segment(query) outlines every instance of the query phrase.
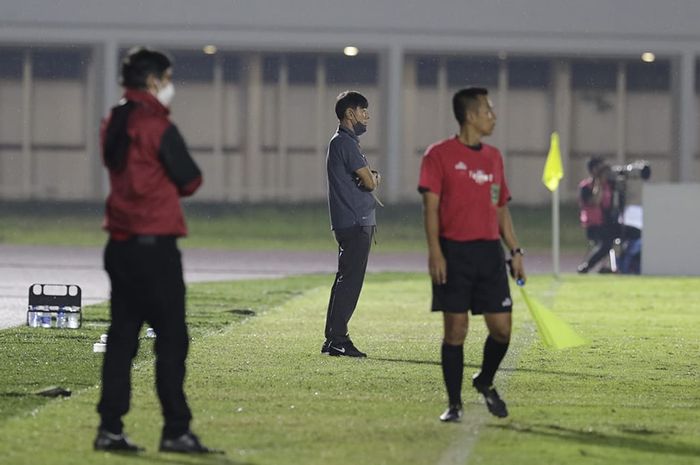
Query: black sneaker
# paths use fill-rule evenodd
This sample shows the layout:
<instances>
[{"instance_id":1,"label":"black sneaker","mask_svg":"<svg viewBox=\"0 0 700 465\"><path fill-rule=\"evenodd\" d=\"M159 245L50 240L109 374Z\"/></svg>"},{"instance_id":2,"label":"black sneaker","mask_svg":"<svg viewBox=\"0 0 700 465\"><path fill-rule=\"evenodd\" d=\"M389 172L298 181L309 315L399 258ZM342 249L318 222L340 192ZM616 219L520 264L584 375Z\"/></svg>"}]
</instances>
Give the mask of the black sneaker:
<instances>
[{"instance_id":1,"label":"black sneaker","mask_svg":"<svg viewBox=\"0 0 700 465\"><path fill-rule=\"evenodd\" d=\"M329 347L330 341L326 340L323 344L321 348L321 354L324 355L329 355Z\"/></svg>"},{"instance_id":2,"label":"black sneaker","mask_svg":"<svg viewBox=\"0 0 700 465\"><path fill-rule=\"evenodd\" d=\"M98 433L93 444L94 450L103 451L140 452L146 450L145 449L131 442L125 433L115 434L103 429L98 429Z\"/></svg>"},{"instance_id":3,"label":"black sneaker","mask_svg":"<svg viewBox=\"0 0 700 465\"><path fill-rule=\"evenodd\" d=\"M330 342L328 345L328 355L333 356L343 356L361 358L367 357L366 353L359 351L350 340L343 342Z\"/></svg>"},{"instance_id":4,"label":"black sneaker","mask_svg":"<svg viewBox=\"0 0 700 465\"><path fill-rule=\"evenodd\" d=\"M455 404L449 406L439 417L440 421L445 422L460 422L463 414L462 405L460 404Z\"/></svg>"},{"instance_id":5,"label":"black sneaker","mask_svg":"<svg viewBox=\"0 0 700 465\"><path fill-rule=\"evenodd\" d=\"M474 376L472 383L474 388L483 395L489 412L495 416L500 418L504 418L508 416L508 413L506 405L492 385L480 383L477 376Z\"/></svg>"},{"instance_id":6,"label":"black sneaker","mask_svg":"<svg viewBox=\"0 0 700 465\"><path fill-rule=\"evenodd\" d=\"M223 454L224 452L219 450L211 449L203 445L195 434L188 430L186 433L176 438L162 438L160 444L159 450L162 452L187 453L199 453L203 454L212 453L216 453Z\"/></svg>"}]
</instances>

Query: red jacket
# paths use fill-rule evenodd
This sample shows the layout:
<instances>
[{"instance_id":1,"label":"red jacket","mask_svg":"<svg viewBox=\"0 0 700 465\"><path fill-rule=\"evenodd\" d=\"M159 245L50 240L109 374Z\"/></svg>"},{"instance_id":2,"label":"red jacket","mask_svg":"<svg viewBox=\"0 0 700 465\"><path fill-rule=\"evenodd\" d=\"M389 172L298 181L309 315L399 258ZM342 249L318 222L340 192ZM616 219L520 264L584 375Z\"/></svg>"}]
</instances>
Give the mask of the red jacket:
<instances>
[{"instance_id":1,"label":"red jacket","mask_svg":"<svg viewBox=\"0 0 700 465\"><path fill-rule=\"evenodd\" d=\"M609 222L610 218L612 203L612 188L607 182L602 185L602 191L599 205L591 202L593 195L593 179L589 177L583 180L579 184L579 193L580 221L583 228L587 228L591 226L600 226Z\"/></svg>"},{"instance_id":2,"label":"red jacket","mask_svg":"<svg viewBox=\"0 0 700 465\"><path fill-rule=\"evenodd\" d=\"M110 182L110 192L106 202L105 228L114 239L126 239L134 235L164 235L185 236L187 231L179 197L192 195L202 183L201 172L187 150L185 143L176 126L168 119L169 111L150 92L128 88L120 105L113 108L109 118L103 121L101 136L103 160L109 170Z\"/></svg>"}]
</instances>

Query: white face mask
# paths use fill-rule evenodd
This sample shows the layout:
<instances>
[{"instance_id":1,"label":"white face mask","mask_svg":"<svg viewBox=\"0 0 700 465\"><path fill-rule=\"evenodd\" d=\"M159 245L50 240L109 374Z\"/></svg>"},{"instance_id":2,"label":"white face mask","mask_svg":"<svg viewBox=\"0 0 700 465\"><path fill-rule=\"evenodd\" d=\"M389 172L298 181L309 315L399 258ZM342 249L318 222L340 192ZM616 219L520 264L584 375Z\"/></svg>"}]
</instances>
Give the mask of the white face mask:
<instances>
[{"instance_id":1,"label":"white face mask","mask_svg":"<svg viewBox=\"0 0 700 465\"><path fill-rule=\"evenodd\" d=\"M169 107L173 99L175 92L174 86L171 81L158 91L156 96L160 103L165 107Z\"/></svg>"}]
</instances>

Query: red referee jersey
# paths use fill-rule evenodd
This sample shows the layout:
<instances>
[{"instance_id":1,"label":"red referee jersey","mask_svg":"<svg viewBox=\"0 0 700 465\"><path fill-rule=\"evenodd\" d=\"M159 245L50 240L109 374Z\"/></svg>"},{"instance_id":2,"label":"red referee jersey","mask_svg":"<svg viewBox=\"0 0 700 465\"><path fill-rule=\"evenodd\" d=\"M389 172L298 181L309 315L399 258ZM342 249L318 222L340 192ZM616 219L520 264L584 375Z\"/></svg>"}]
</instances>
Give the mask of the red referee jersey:
<instances>
[{"instance_id":1,"label":"red referee jersey","mask_svg":"<svg viewBox=\"0 0 700 465\"><path fill-rule=\"evenodd\" d=\"M510 193L505 179L503 161L500 152L493 146L482 144L480 149L474 149L464 145L456 136L433 145L428 148L422 160L419 183L419 190L433 192L440 197L439 211L440 229L440 236L447 239L458 241L487 240L498 240L500 236L497 209L505 205L510 199Z\"/></svg>"}]
</instances>

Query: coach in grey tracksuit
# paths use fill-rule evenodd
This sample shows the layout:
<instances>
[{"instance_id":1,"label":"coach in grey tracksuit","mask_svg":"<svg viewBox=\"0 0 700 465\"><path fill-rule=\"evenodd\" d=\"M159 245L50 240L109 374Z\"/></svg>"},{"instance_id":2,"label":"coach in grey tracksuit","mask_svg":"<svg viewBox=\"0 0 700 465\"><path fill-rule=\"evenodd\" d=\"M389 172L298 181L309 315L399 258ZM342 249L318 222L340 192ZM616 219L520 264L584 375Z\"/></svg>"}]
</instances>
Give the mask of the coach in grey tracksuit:
<instances>
[{"instance_id":1,"label":"coach in grey tracksuit","mask_svg":"<svg viewBox=\"0 0 700 465\"><path fill-rule=\"evenodd\" d=\"M344 92L338 96L335 109L339 122L339 128L330 141L327 155L328 201L332 229L339 246L338 270L330 295L325 328L325 340L321 352L325 354L339 356L366 357L353 345L348 333L348 323L353 314L361 291L374 230L376 226L375 213L376 200L372 192L378 185L380 178L379 173L371 170L359 144L359 136L365 132L369 117L367 99L357 92Z\"/></svg>"}]
</instances>

